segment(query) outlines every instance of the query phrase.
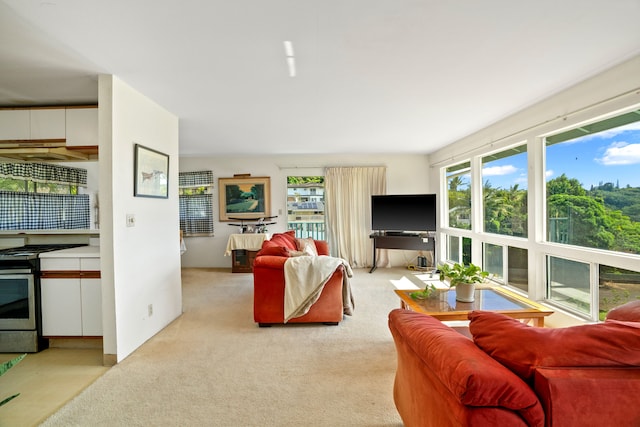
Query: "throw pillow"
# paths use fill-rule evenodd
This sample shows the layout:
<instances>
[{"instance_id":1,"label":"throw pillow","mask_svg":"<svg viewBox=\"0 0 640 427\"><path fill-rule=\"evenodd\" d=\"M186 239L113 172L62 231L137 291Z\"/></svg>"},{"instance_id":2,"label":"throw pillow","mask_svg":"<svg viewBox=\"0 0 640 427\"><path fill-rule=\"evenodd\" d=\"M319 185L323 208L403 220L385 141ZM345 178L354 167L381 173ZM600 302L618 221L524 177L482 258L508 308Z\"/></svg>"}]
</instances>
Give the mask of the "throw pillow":
<instances>
[{"instance_id":1,"label":"throw pillow","mask_svg":"<svg viewBox=\"0 0 640 427\"><path fill-rule=\"evenodd\" d=\"M297 249L296 243L295 232L293 229L284 233L276 233L271 237L270 241L276 244L276 245L283 246L290 249Z\"/></svg>"},{"instance_id":2,"label":"throw pillow","mask_svg":"<svg viewBox=\"0 0 640 427\"><path fill-rule=\"evenodd\" d=\"M611 320L633 322L640 322L640 300L635 300L637 301L632 301L612 309L607 314L606 319L607 321Z\"/></svg>"},{"instance_id":3,"label":"throw pillow","mask_svg":"<svg viewBox=\"0 0 640 427\"><path fill-rule=\"evenodd\" d=\"M468 316L470 321L469 328L475 343L489 355L527 381L532 382L536 366L565 367L640 366L640 329L612 322L552 329L548 328L531 327L503 314L485 311L472 311Z\"/></svg>"},{"instance_id":4,"label":"throw pillow","mask_svg":"<svg viewBox=\"0 0 640 427\"><path fill-rule=\"evenodd\" d=\"M297 250L304 252L309 255L314 256L318 256L318 253L315 244L314 240L311 238L297 238L296 240Z\"/></svg>"},{"instance_id":5,"label":"throw pillow","mask_svg":"<svg viewBox=\"0 0 640 427\"><path fill-rule=\"evenodd\" d=\"M288 257L289 253L288 249L282 246L278 246L277 244L270 241L264 241L261 250L255 255L257 256L270 255L275 256L279 256Z\"/></svg>"}]
</instances>

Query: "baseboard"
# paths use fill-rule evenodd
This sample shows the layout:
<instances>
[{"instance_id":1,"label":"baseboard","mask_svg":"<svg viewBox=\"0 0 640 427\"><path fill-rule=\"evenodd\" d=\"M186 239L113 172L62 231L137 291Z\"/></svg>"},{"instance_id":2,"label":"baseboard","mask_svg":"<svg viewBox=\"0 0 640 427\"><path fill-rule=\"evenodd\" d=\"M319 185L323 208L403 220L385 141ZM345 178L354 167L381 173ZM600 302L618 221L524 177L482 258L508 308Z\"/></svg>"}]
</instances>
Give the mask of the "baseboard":
<instances>
[{"instance_id":1,"label":"baseboard","mask_svg":"<svg viewBox=\"0 0 640 427\"><path fill-rule=\"evenodd\" d=\"M83 337L68 337L70 338L62 337L56 338L49 338L49 348L62 348L85 349L103 349L103 341L102 337L89 337L91 338Z\"/></svg>"}]
</instances>

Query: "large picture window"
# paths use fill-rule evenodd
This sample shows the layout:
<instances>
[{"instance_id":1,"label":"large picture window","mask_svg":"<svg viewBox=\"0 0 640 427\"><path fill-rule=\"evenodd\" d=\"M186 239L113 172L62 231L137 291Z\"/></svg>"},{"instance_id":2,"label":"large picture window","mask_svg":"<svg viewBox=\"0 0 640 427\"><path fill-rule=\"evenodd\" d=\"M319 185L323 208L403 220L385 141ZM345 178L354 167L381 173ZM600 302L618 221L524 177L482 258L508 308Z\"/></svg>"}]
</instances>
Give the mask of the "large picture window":
<instances>
[{"instance_id":1,"label":"large picture window","mask_svg":"<svg viewBox=\"0 0 640 427\"><path fill-rule=\"evenodd\" d=\"M504 286L563 311L590 321L603 320L609 310L626 302L640 300L640 197L640 106L621 102L613 113L606 102L585 111L532 126L480 147L455 147L461 151L438 153L451 161L442 161L440 172L446 221L441 224L440 239L445 245L439 253L448 262L473 262L489 272L495 286Z\"/></svg>"},{"instance_id":2,"label":"large picture window","mask_svg":"<svg viewBox=\"0 0 640 427\"><path fill-rule=\"evenodd\" d=\"M552 242L640 255L640 175L637 171L640 163L640 109L632 112L588 125L583 126L546 138L547 212L547 240Z\"/></svg>"}]
</instances>

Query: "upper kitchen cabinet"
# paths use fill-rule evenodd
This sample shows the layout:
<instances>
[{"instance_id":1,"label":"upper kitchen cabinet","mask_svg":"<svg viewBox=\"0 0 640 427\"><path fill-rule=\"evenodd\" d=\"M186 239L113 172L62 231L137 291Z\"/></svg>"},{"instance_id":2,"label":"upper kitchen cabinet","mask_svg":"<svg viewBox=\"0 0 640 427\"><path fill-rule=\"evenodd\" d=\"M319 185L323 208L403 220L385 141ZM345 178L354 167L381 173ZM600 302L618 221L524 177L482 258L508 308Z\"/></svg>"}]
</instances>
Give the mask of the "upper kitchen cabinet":
<instances>
[{"instance_id":1,"label":"upper kitchen cabinet","mask_svg":"<svg viewBox=\"0 0 640 427\"><path fill-rule=\"evenodd\" d=\"M70 108L66 108L66 140L67 146L98 146L98 108Z\"/></svg>"},{"instance_id":2,"label":"upper kitchen cabinet","mask_svg":"<svg viewBox=\"0 0 640 427\"><path fill-rule=\"evenodd\" d=\"M54 108L48 108L46 109L34 109L30 110L30 139L37 140L65 140L65 109Z\"/></svg>"},{"instance_id":3,"label":"upper kitchen cabinet","mask_svg":"<svg viewBox=\"0 0 640 427\"><path fill-rule=\"evenodd\" d=\"M15 160L33 162L86 161L95 161L98 157L98 106L57 106L48 107L0 108L0 160Z\"/></svg>"},{"instance_id":4,"label":"upper kitchen cabinet","mask_svg":"<svg viewBox=\"0 0 640 427\"><path fill-rule=\"evenodd\" d=\"M26 140L30 139L30 110L0 110L0 140Z\"/></svg>"}]
</instances>

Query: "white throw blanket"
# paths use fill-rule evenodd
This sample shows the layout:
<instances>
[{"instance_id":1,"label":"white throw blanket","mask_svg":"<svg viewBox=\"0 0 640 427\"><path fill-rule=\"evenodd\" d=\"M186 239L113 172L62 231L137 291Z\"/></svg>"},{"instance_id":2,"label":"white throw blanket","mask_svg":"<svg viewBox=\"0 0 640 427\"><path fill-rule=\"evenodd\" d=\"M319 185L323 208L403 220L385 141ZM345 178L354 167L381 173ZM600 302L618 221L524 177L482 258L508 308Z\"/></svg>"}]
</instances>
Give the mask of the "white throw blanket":
<instances>
[{"instance_id":1,"label":"white throw blanket","mask_svg":"<svg viewBox=\"0 0 640 427\"><path fill-rule=\"evenodd\" d=\"M343 313L351 316L354 305L348 278L354 276L351 267L344 259L327 256L299 256L286 259L284 266L285 285L284 294L284 322L307 313L311 307L318 299L325 285L340 265L344 266L345 271L343 275Z\"/></svg>"}]
</instances>

